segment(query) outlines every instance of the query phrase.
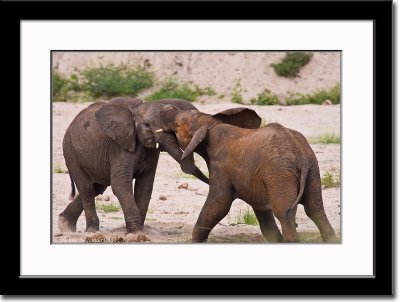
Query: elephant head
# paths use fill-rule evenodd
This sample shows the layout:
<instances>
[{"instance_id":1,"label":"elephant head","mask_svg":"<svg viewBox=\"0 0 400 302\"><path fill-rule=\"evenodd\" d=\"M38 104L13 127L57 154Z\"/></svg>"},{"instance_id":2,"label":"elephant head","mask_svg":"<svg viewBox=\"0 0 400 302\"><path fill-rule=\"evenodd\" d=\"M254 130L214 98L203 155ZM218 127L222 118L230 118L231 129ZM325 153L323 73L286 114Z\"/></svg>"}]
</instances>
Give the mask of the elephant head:
<instances>
[{"instance_id":1,"label":"elephant head","mask_svg":"<svg viewBox=\"0 0 400 302\"><path fill-rule=\"evenodd\" d=\"M246 108L236 108L225 110L213 115L202 113L197 110L181 110L173 105L155 104L141 104L134 110L135 120L140 124L146 125L146 130L144 130L149 136L153 134L156 142L164 140L163 135L175 134L173 137L169 136L171 140L169 143L174 146L167 149L168 153L176 160L181 162L182 171L193 171L196 167L194 162L193 151L206 136L208 129L219 123L226 123L243 128L254 129L259 128L261 123L261 119L254 110ZM198 129L194 130L200 124L205 124ZM185 150L182 154L181 149Z\"/></svg>"},{"instance_id":2,"label":"elephant head","mask_svg":"<svg viewBox=\"0 0 400 302\"><path fill-rule=\"evenodd\" d=\"M154 135L151 130L149 120L149 114L141 116L141 119L136 118L137 114L137 107L143 103L143 100L133 99L128 100L124 99L116 99L106 104L96 111L96 119L103 132L124 149L130 152L135 152L137 140L146 148L151 149L158 148L160 144L162 150L167 151L181 166L183 172L193 175L208 184L208 179L196 166L192 165L189 168L186 164L181 164L181 158L182 152L179 148L175 135L172 133L160 133L157 137L157 142ZM142 104L146 106L151 104Z\"/></svg>"}]
</instances>

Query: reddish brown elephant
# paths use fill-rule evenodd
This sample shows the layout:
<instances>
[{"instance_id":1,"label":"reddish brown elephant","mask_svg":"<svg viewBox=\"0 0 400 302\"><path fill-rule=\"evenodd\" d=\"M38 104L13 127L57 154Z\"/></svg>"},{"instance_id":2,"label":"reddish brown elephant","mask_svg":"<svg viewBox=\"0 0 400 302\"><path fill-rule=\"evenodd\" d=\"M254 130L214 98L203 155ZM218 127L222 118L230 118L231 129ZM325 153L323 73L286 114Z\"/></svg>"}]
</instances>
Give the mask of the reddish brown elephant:
<instances>
[{"instance_id":1,"label":"reddish brown elephant","mask_svg":"<svg viewBox=\"0 0 400 302\"><path fill-rule=\"evenodd\" d=\"M183 151L182 161L191 156L194 151L200 153L206 160L208 165L210 186L209 193L194 228L192 235L192 242L205 242L210 232L220 220L226 216L235 198L240 198L252 206L259 222L264 237L271 242L297 242L298 238L293 213L298 204L303 204L306 213L318 227L325 242L335 241L335 233L325 214L322 197L320 174L317 158L304 136L275 122L259 129L261 120L254 110L243 108L230 109L213 115L191 110L183 112L171 105L140 105L134 110L135 120L142 121L144 117L149 125L148 131L153 131L157 140L159 134L166 132L174 132ZM273 215L281 222L283 238L275 222Z\"/></svg>"}]
</instances>

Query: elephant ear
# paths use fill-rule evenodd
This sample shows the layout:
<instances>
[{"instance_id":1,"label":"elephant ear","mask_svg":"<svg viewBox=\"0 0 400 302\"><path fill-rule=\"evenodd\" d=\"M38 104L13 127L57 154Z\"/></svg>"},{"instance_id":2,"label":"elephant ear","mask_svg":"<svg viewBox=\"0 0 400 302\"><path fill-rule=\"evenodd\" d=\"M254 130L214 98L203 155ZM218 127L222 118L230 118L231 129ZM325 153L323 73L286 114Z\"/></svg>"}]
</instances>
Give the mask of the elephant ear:
<instances>
[{"instance_id":1,"label":"elephant ear","mask_svg":"<svg viewBox=\"0 0 400 302\"><path fill-rule=\"evenodd\" d=\"M120 146L126 150L133 152L135 151L136 140L136 136L133 117L131 110L124 106L119 105L121 104L108 103L95 112L95 116L98 123L102 131L108 136L112 139Z\"/></svg>"},{"instance_id":2,"label":"elephant ear","mask_svg":"<svg viewBox=\"0 0 400 302\"><path fill-rule=\"evenodd\" d=\"M261 117L253 110L248 108L240 107L242 108L237 108L227 109L212 116L222 122L243 128L256 129L260 127L261 123Z\"/></svg>"},{"instance_id":3,"label":"elephant ear","mask_svg":"<svg viewBox=\"0 0 400 302\"><path fill-rule=\"evenodd\" d=\"M175 130L176 117L180 110L179 108L173 105L169 104L165 105L163 105L161 110L160 111L160 117L162 129L169 132L174 132Z\"/></svg>"},{"instance_id":4,"label":"elephant ear","mask_svg":"<svg viewBox=\"0 0 400 302\"><path fill-rule=\"evenodd\" d=\"M182 156L182 161L184 161L186 159L187 162L188 160L190 165L191 160L189 156L190 154L191 156L194 150L198 145L198 144L202 142L205 137L207 133L208 129L206 126L202 126L195 132L191 140L188 145L185 149Z\"/></svg>"}]
</instances>

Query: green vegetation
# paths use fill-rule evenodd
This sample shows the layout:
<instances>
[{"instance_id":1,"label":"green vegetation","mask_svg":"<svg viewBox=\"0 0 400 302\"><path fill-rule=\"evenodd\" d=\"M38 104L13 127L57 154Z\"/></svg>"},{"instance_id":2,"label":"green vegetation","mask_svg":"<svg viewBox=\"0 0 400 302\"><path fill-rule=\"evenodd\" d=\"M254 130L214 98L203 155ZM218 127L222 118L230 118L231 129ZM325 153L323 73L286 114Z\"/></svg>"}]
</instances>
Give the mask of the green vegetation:
<instances>
[{"instance_id":1,"label":"green vegetation","mask_svg":"<svg viewBox=\"0 0 400 302\"><path fill-rule=\"evenodd\" d=\"M273 94L270 90L266 89L261 93L257 94L257 97L255 98L250 99L250 103L252 104L259 105L274 105L279 104L279 99L277 95Z\"/></svg>"},{"instance_id":2,"label":"green vegetation","mask_svg":"<svg viewBox=\"0 0 400 302\"><path fill-rule=\"evenodd\" d=\"M168 79L162 83L161 88L157 91L147 97L147 100L152 101L157 101L161 99L171 99L171 98L188 100L192 102L196 100L199 96L206 95L211 96L217 94L212 87L201 88L197 85L192 85L186 82L184 83L180 83L175 79Z\"/></svg>"},{"instance_id":3,"label":"green vegetation","mask_svg":"<svg viewBox=\"0 0 400 302\"><path fill-rule=\"evenodd\" d=\"M340 187L340 178L336 177L333 176L330 172L326 172L321 179L321 184L326 187L324 188Z\"/></svg>"},{"instance_id":4,"label":"green vegetation","mask_svg":"<svg viewBox=\"0 0 400 302\"><path fill-rule=\"evenodd\" d=\"M120 206L118 204L110 203L108 204L97 204L96 207L97 209L102 210L106 213L110 213L117 212L120 210Z\"/></svg>"},{"instance_id":5,"label":"green vegetation","mask_svg":"<svg viewBox=\"0 0 400 302\"><path fill-rule=\"evenodd\" d=\"M237 221L238 225L239 223L243 223L249 225L258 225L258 221L252 209L248 207L245 211L242 212L242 210L239 211L239 216Z\"/></svg>"},{"instance_id":6,"label":"green vegetation","mask_svg":"<svg viewBox=\"0 0 400 302\"><path fill-rule=\"evenodd\" d=\"M73 74L68 78L59 73L54 71L52 75L52 96L54 102L65 102L69 100L76 101L76 96L72 92L81 92L81 85L79 84L79 80L77 74Z\"/></svg>"},{"instance_id":7,"label":"green vegetation","mask_svg":"<svg viewBox=\"0 0 400 302\"><path fill-rule=\"evenodd\" d=\"M66 172L58 163L55 167L54 172L60 174L62 174Z\"/></svg>"},{"instance_id":8,"label":"green vegetation","mask_svg":"<svg viewBox=\"0 0 400 302\"><path fill-rule=\"evenodd\" d=\"M310 138L309 140L311 144L340 144L340 136L337 135L333 133L326 133L319 135L320 136Z\"/></svg>"},{"instance_id":9,"label":"green vegetation","mask_svg":"<svg viewBox=\"0 0 400 302\"><path fill-rule=\"evenodd\" d=\"M53 73L52 86L52 91L53 101L57 102L58 101L67 101L68 91L67 79L60 74L56 72Z\"/></svg>"},{"instance_id":10,"label":"green vegetation","mask_svg":"<svg viewBox=\"0 0 400 302\"><path fill-rule=\"evenodd\" d=\"M133 69L126 66L121 66L117 67L110 65L105 67L91 68L84 70L80 76L73 74L68 78L56 71L53 71L52 80L52 93L54 102L63 101L61 102L71 101L75 102L79 100L86 101L90 101L94 98L103 97L111 97L124 95L135 96L142 90L152 86L154 75L148 71L139 66Z\"/></svg>"},{"instance_id":11,"label":"green vegetation","mask_svg":"<svg viewBox=\"0 0 400 302\"><path fill-rule=\"evenodd\" d=\"M329 90L319 90L313 93L309 94L305 94L289 92L285 99L287 105L293 105L314 104L322 104L324 101L329 100L334 104L340 104L340 95L341 93L339 84L337 84Z\"/></svg>"},{"instance_id":12,"label":"green vegetation","mask_svg":"<svg viewBox=\"0 0 400 302\"><path fill-rule=\"evenodd\" d=\"M233 103L237 103L242 104L243 102L243 97L242 95L243 89L241 86L241 81L240 79L236 79L236 83L234 88L233 89L231 93L231 100Z\"/></svg>"},{"instance_id":13,"label":"green vegetation","mask_svg":"<svg viewBox=\"0 0 400 302\"><path fill-rule=\"evenodd\" d=\"M152 72L150 72L139 66L132 69L126 66L118 66L108 65L110 66L95 68L88 68L83 73L85 80L84 88L94 97L111 97L124 95L135 96L143 89L151 87L153 84L154 76Z\"/></svg>"},{"instance_id":14,"label":"green vegetation","mask_svg":"<svg viewBox=\"0 0 400 302\"><path fill-rule=\"evenodd\" d=\"M111 217L111 219L116 220L121 220L124 218L122 217L118 217L115 216Z\"/></svg>"},{"instance_id":15,"label":"green vegetation","mask_svg":"<svg viewBox=\"0 0 400 302\"><path fill-rule=\"evenodd\" d=\"M275 71L279 76L288 77L293 77L297 76L301 68L307 64L308 64L311 59L312 55L311 53L301 52L288 52L285 56L281 61L280 63L276 64L271 64L271 65Z\"/></svg>"}]
</instances>

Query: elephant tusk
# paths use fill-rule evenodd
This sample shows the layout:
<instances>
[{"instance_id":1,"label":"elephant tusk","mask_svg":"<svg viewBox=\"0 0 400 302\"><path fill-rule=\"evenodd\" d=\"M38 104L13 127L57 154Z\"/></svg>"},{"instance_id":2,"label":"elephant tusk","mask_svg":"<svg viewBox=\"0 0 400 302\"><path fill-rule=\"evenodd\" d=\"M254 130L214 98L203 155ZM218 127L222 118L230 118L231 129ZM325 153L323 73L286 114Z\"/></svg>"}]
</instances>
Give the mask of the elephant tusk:
<instances>
[{"instance_id":1,"label":"elephant tusk","mask_svg":"<svg viewBox=\"0 0 400 302\"><path fill-rule=\"evenodd\" d=\"M159 143L156 143L156 149L160 148L159 147Z\"/></svg>"},{"instance_id":2,"label":"elephant tusk","mask_svg":"<svg viewBox=\"0 0 400 302\"><path fill-rule=\"evenodd\" d=\"M159 129L154 132L157 133L163 132L163 129Z\"/></svg>"}]
</instances>

